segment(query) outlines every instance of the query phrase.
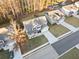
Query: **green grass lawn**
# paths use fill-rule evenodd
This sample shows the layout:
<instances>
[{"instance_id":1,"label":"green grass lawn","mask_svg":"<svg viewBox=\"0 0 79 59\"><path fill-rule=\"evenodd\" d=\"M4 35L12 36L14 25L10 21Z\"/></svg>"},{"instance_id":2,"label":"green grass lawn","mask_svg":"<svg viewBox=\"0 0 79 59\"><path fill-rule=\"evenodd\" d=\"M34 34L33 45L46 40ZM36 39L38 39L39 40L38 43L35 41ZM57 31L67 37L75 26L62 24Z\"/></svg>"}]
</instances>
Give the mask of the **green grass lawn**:
<instances>
[{"instance_id":1,"label":"green grass lawn","mask_svg":"<svg viewBox=\"0 0 79 59\"><path fill-rule=\"evenodd\" d=\"M79 50L76 48L73 49L59 58L60 59L79 59Z\"/></svg>"},{"instance_id":2,"label":"green grass lawn","mask_svg":"<svg viewBox=\"0 0 79 59\"><path fill-rule=\"evenodd\" d=\"M9 59L9 55L10 57L9 52L7 49L6 51L2 50L0 52L0 59Z\"/></svg>"},{"instance_id":3,"label":"green grass lawn","mask_svg":"<svg viewBox=\"0 0 79 59\"><path fill-rule=\"evenodd\" d=\"M67 33L69 30L61 25L58 25L54 24L56 25L50 25L49 27L49 31L54 35L57 37L61 36L63 34Z\"/></svg>"},{"instance_id":4,"label":"green grass lawn","mask_svg":"<svg viewBox=\"0 0 79 59\"><path fill-rule=\"evenodd\" d=\"M48 39L44 37L46 36L41 35L41 36L36 37L31 39L29 39L28 44L24 43L26 44L21 48L22 54L23 54L33 49L35 49L35 48L44 44L49 41L46 40Z\"/></svg>"},{"instance_id":5,"label":"green grass lawn","mask_svg":"<svg viewBox=\"0 0 79 59\"><path fill-rule=\"evenodd\" d=\"M66 20L65 21L70 24L74 26L75 27L79 27L79 19L78 19L74 17L66 17Z\"/></svg>"}]
</instances>

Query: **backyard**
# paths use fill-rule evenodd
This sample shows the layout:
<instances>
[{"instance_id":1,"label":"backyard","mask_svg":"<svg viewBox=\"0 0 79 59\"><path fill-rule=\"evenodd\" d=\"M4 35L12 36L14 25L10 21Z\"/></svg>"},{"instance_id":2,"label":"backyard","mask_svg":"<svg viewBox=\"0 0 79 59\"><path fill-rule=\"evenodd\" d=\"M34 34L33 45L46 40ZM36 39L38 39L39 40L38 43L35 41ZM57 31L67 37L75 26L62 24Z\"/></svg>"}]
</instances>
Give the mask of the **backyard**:
<instances>
[{"instance_id":1,"label":"backyard","mask_svg":"<svg viewBox=\"0 0 79 59\"><path fill-rule=\"evenodd\" d=\"M79 59L79 50L76 48L74 48L67 53L60 57L59 59Z\"/></svg>"},{"instance_id":2,"label":"backyard","mask_svg":"<svg viewBox=\"0 0 79 59\"><path fill-rule=\"evenodd\" d=\"M22 54L29 52L29 51L34 49L37 48L37 47L42 45L46 43L47 42L48 42L46 38L44 38L46 37L42 35L31 39L30 38L27 45L25 42L25 44L21 49Z\"/></svg>"},{"instance_id":3,"label":"backyard","mask_svg":"<svg viewBox=\"0 0 79 59\"><path fill-rule=\"evenodd\" d=\"M37 17L44 16L46 12L50 11L52 10L44 10L39 12L38 10L37 12L28 14L26 17L21 19L21 21L29 20L34 18ZM29 18L29 16L30 16L30 17Z\"/></svg>"},{"instance_id":4,"label":"backyard","mask_svg":"<svg viewBox=\"0 0 79 59\"><path fill-rule=\"evenodd\" d=\"M49 25L49 30L51 33L57 37L58 37L68 32L70 30L66 28L61 25L53 24L55 25Z\"/></svg>"},{"instance_id":5,"label":"backyard","mask_svg":"<svg viewBox=\"0 0 79 59\"><path fill-rule=\"evenodd\" d=\"M66 17L66 20L65 21L70 24L74 26L75 27L79 27L79 19L78 19L74 17Z\"/></svg>"}]
</instances>

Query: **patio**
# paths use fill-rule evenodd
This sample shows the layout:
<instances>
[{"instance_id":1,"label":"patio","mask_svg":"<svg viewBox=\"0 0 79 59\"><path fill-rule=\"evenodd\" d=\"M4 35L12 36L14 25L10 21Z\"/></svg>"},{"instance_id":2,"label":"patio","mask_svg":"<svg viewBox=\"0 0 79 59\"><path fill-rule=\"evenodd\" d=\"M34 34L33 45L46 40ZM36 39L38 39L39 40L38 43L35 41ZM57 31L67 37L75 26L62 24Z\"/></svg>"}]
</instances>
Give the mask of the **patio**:
<instances>
[{"instance_id":1,"label":"patio","mask_svg":"<svg viewBox=\"0 0 79 59\"><path fill-rule=\"evenodd\" d=\"M42 35L31 39L29 39L28 44L26 42L21 49L22 54L24 54L40 46L46 43L47 42L48 42L46 37Z\"/></svg>"},{"instance_id":2,"label":"patio","mask_svg":"<svg viewBox=\"0 0 79 59\"><path fill-rule=\"evenodd\" d=\"M58 37L68 32L70 30L66 28L61 25L53 24L55 25L49 25L49 31L54 35L56 36L54 37Z\"/></svg>"},{"instance_id":3,"label":"patio","mask_svg":"<svg viewBox=\"0 0 79 59\"><path fill-rule=\"evenodd\" d=\"M79 59L79 50L76 48L74 48L67 53L60 57L59 59Z\"/></svg>"},{"instance_id":4,"label":"patio","mask_svg":"<svg viewBox=\"0 0 79 59\"><path fill-rule=\"evenodd\" d=\"M78 19L74 17L66 17L66 20L65 21L70 24L77 28L79 27L79 19Z\"/></svg>"}]
</instances>

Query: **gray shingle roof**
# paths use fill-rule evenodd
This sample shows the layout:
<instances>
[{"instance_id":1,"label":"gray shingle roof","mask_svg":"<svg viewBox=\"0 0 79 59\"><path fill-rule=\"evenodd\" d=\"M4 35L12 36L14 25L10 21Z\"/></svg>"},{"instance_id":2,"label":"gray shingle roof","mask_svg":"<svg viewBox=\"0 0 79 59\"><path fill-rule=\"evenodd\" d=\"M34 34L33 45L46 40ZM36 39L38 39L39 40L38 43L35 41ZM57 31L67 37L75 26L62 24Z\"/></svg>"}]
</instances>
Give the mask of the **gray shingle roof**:
<instances>
[{"instance_id":1,"label":"gray shingle roof","mask_svg":"<svg viewBox=\"0 0 79 59\"><path fill-rule=\"evenodd\" d=\"M41 18L38 17L38 18L36 18L33 21L31 21L28 24L25 24L25 29L26 29L28 34L30 35L33 33L40 31L42 27L44 27L46 25L46 21ZM43 26L44 25L44 26Z\"/></svg>"},{"instance_id":2,"label":"gray shingle roof","mask_svg":"<svg viewBox=\"0 0 79 59\"><path fill-rule=\"evenodd\" d=\"M31 22L30 23L26 25L26 28L28 32L28 34L32 34L32 30L33 26Z\"/></svg>"},{"instance_id":3,"label":"gray shingle roof","mask_svg":"<svg viewBox=\"0 0 79 59\"><path fill-rule=\"evenodd\" d=\"M5 39L5 35L0 34L0 40L4 40Z\"/></svg>"}]
</instances>

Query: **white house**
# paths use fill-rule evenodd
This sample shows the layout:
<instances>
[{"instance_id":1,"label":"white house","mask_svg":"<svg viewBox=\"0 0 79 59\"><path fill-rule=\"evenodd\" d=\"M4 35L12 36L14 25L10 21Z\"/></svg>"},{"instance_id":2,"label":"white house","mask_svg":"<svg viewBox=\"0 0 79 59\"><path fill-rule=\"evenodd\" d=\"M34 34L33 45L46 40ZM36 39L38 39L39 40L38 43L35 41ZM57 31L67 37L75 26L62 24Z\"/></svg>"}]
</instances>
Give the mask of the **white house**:
<instances>
[{"instance_id":1,"label":"white house","mask_svg":"<svg viewBox=\"0 0 79 59\"><path fill-rule=\"evenodd\" d=\"M78 9L77 14L74 14L73 16L79 19L79 1L75 2L74 4Z\"/></svg>"},{"instance_id":2,"label":"white house","mask_svg":"<svg viewBox=\"0 0 79 59\"><path fill-rule=\"evenodd\" d=\"M79 8L79 1L78 1L74 3L76 4L75 5Z\"/></svg>"},{"instance_id":3,"label":"white house","mask_svg":"<svg viewBox=\"0 0 79 59\"><path fill-rule=\"evenodd\" d=\"M0 28L0 34L4 34L4 33L8 32L8 29L4 28Z\"/></svg>"},{"instance_id":4,"label":"white house","mask_svg":"<svg viewBox=\"0 0 79 59\"><path fill-rule=\"evenodd\" d=\"M47 14L45 14L46 17L49 23L52 24L56 23L63 22L65 18L63 13L62 12L58 10L54 10L54 11L47 12Z\"/></svg>"},{"instance_id":5,"label":"white house","mask_svg":"<svg viewBox=\"0 0 79 59\"><path fill-rule=\"evenodd\" d=\"M74 14L77 14L78 8L77 9L76 5L72 4L68 5L62 7L62 11L68 16L70 16Z\"/></svg>"},{"instance_id":6,"label":"white house","mask_svg":"<svg viewBox=\"0 0 79 59\"><path fill-rule=\"evenodd\" d=\"M45 17L46 16L42 16L37 18L36 18L26 21L23 22L24 26L24 28L29 38L30 39L43 34L41 33L44 32L48 30L47 21Z\"/></svg>"}]
</instances>

